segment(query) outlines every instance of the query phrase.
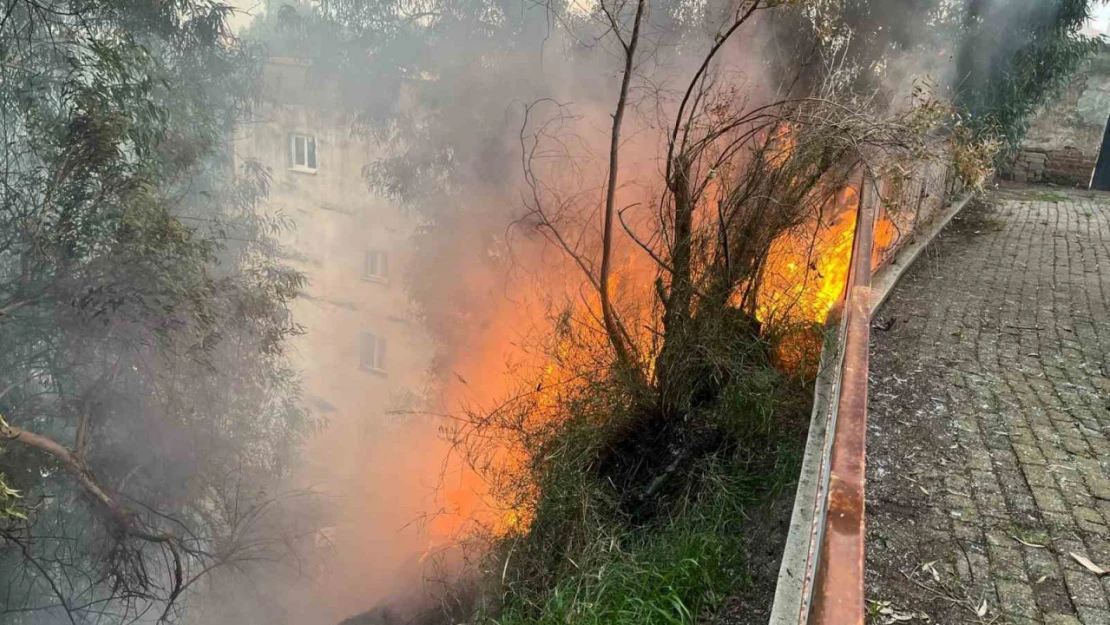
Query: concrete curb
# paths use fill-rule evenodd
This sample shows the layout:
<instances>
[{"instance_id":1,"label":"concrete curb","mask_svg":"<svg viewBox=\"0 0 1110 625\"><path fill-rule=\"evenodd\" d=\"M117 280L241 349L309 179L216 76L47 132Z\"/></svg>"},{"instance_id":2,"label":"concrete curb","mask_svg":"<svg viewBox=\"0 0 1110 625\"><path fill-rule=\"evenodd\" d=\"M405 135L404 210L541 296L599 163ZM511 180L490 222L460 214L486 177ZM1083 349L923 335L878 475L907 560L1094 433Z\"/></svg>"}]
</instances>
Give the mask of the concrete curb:
<instances>
[{"instance_id":1,"label":"concrete curb","mask_svg":"<svg viewBox=\"0 0 1110 625\"><path fill-rule=\"evenodd\" d=\"M830 333L823 346L818 375L815 384L813 410L792 512L789 531L781 562L769 625L797 625L803 623L810 597L803 596L811 551L814 546L815 531L814 522L818 496L827 490L821 482L822 467L829 455L833 432L827 431L830 423L835 430L836 399L839 394L845 331L842 321L834 332ZM872 278L870 315L874 314L886 300L901 277L948 223L967 205L971 197L967 195L952 203L908 243L897 251L892 260L881 267Z\"/></svg>"},{"instance_id":2,"label":"concrete curb","mask_svg":"<svg viewBox=\"0 0 1110 625\"><path fill-rule=\"evenodd\" d=\"M827 458L832 439L827 426L834 417L835 403L833 399L839 395L840 372L842 368L844 327L841 323L827 337L822 350L815 387L813 409L790 522L789 531L781 562L769 624L774 625L799 624L803 604L809 601L803 594L808 573L807 566L813 538L814 518L819 492L825 492L826 485L821 483L822 466Z\"/></svg>"},{"instance_id":3,"label":"concrete curb","mask_svg":"<svg viewBox=\"0 0 1110 625\"><path fill-rule=\"evenodd\" d=\"M972 196L968 194L956 200L937 216L933 220L923 231L915 235L913 240L898 250L892 261L880 267L872 279L872 291L871 312L873 316L889 296L896 284L913 263L951 220L957 214L966 206Z\"/></svg>"}]
</instances>

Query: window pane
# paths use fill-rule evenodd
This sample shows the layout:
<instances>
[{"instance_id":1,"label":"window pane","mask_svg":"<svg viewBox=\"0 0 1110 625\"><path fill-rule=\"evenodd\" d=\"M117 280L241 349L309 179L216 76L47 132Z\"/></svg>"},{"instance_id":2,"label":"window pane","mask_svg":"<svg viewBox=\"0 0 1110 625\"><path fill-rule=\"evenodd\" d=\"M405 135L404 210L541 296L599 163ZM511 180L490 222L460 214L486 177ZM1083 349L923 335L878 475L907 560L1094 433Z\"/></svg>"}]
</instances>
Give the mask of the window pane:
<instances>
[{"instance_id":1,"label":"window pane","mask_svg":"<svg viewBox=\"0 0 1110 625\"><path fill-rule=\"evenodd\" d=\"M364 275L369 277L384 278L388 278L388 256L386 252L378 250L370 250L365 252L364 271Z\"/></svg>"},{"instance_id":2,"label":"window pane","mask_svg":"<svg viewBox=\"0 0 1110 625\"><path fill-rule=\"evenodd\" d=\"M316 142L314 137L309 137L306 139L307 147L307 167L315 170L317 166L316 159Z\"/></svg>"},{"instance_id":3,"label":"window pane","mask_svg":"<svg viewBox=\"0 0 1110 625\"><path fill-rule=\"evenodd\" d=\"M375 368L381 370L386 370L386 340L383 338L377 338L378 346L376 357L376 364Z\"/></svg>"},{"instance_id":4,"label":"window pane","mask_svg":"<svg viewBox=\"0 0 1110 625\"><path fill-rule=\"evenodd\" d=\"M372 334L363 332L361 336L360 355L360 363L362 367L372 369L377 368L376 349L377 351L377 337Z\"/></svg>"},{"instance_id":5,"label":"window pane","mask_svg":"<svg viewBox=\"0 0 1110 625\"><path fill-rule=\"evenodd\" d=\"M363 273L367 275L377 275L377 252L366 252L366 264Z\"/></svg>"},{"instance_id":6,"label":"window pane","mask_svg":"<svg viewBox=\"0 0 1110 625\"><path fill-rule=\"evenodd\" d=\"M361 332L360 351L360 365L363 369L379 371L384 371L386 368L386 340L371 333Z\"/></svg>"},{"instance_id":7,"label":"window pane","mask_svg":"<svg viewBox=\"0 0 1110 625\"><path fill-rule=\"evenodd\" d=\"M305 142L304 137L299 136L295 136L293 141L294 145L294 155L293 162L295 166L304 166L305 162Z\"/></svg>"}]
</instances>

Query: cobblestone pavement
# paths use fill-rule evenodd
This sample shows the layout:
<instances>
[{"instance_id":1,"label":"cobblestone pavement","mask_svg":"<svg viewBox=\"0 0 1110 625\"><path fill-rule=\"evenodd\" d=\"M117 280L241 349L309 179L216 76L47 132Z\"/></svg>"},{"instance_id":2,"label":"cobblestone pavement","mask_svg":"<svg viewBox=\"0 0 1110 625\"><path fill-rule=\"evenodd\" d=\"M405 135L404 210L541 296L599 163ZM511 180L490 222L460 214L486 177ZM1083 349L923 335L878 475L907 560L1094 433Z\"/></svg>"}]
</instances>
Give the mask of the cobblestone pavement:
<instances>
[{"instance_id":1,"label":"cobblestone pavement","mask_svg":"<svg viewBox=\"0 0 1110 625\"><path fill-rule=\"evenodd\" d=\"M965 209L903 279L876 318L872 335L867 514L867 596L871 603L870 623L1025 623L1110 625L1110 576L1098 576L1070 556L1074 553L1110 570L1110 195L1039 187L1005 187Z\"/></svg>"}]
</instances>

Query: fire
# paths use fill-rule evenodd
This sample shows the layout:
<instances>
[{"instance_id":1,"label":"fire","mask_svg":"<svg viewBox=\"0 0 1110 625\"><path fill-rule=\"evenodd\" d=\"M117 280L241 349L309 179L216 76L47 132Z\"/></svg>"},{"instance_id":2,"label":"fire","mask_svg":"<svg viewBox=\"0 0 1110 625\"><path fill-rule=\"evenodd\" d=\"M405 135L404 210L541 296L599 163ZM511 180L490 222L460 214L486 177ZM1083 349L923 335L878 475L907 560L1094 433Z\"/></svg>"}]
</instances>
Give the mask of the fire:
<instances>
[{"instance_id":1,"label":"fire","mask_svg":"<svg viewBox=\"0 0 1110 625\"><path fill-rule=\"evenodd\" d=\"M483 418L496 410L518 410L512 416L522 428L541 428L559 415L566 395L584 381L583 372L597 369L597 352L608 349L605 336L585 329L602 316L599 295L582 281L579 269L561 256L540 254L520 269L539 268L504 296L491 296L496 321L475 337L473 349L458 354L442 392L443 411L467 419L461 414L470 412ZM532 503L535 494L514 480L509 500L502 500L498 482L527 474L529 456L519 445L515 433L502 432L505 436L494 445L480 442L484 449L478 463L457 448L445 469L437 500L438 513L431 516L427 526L430 553L473 533L501 536L527 530L533 518ZM626 254L610 280L611 289L622 300L648 301L651 281L638 279L647 275L649 263ZM644 348L651 337L647 324L633 324L628 320L629 331L636 334L635 340ZM450 429L461 422L453 419L442 428L450 439Z\"/></svg>"},{"instance_id":2,"label":"fire","mask_svg":"<svg viewBox=\"0 0 1110 625\"><path fill-rule=\"evenodd\" d=\"M886 252L891 248L898 238L899 232L897 226L884 209L881 213L873 228L872 269L874 272L886 259Z\"/></svg>"},{"instance_id":3,"label":"fire","mask_svg":"<svg viewBox=\"0 0 1110 625\"><path fill-rule=\"evenodd\" d=\"M474 349L460 353L443 391L445 411L457 414L460 406L473 408L477 414L486 415L503 407L507 397L518 403L520 427L540 427L559 418L568 392L583 382L583 372L596 371L600 355L608 352L607 339L600 329L601 307L596 293L573 263L557 250L546 249L520 261L521 272L531 272L517 284L490 286L494 323L475 334ZM762 271L755 313L761 323L810 328L823 324L842 297L851 264L860 196L858 187L847 186L839 191L827 216L786 233L773 242ZM433 545L455 541L475 527L496 537L527 530L533 519L534 492L518 489L509 501L499 500L498 480L528 475L530 456L513 440L498 441L478 465L457 458L439 495L444 512L429 523L429 537ZM650 370L659 324L654 288L658 267L626 241L618 256L624 263L612 275L611 286L633 341ZM820 353L819 334L807 331L793 336L780 350L780 362L790 367ZM873 264L877 264L898 234L895 225L884 214L874 226ZM767 157L772 166L783 167L794 148L794 139L787 128L776 130ZM570 339L562 336L564 319L572 319L573 335ZM713 205L705 205L699 218L714 219ZM705 195L716 198L714 179ZM553 301L567 308L553 311Z\"/></svg>"},{"instance_id":4,"label":"fire","mask_svg":"<svg viewBox=\"0 0 1110 625\"><path fill-rule=\"evenodd\" d=\"M760 321L782 320L823 323L840 298L848 276L855 231L858 193L854 187L847 187L839 193L836 204L836 214L829 224L813 223L798 231L782 235L773 243L762 276L762 287L756 313Z\"/></svg>"},{"instance_id":5,"label":"fire","mask_svg":"<svg viewBox=\"0 0 1110 625\"><path fill-rule=\"evenodd\" d=\"M837 199L835 215L829 224L811 223L800 231L781 236L772 246L763 274L763 287L757 309L757 317L763 322L771 320L823 323L841 298L847 282L855 236L859 197L856 188L846 186ZM872 268L873 272L885 259L885 255L898 238L898 227L884 209L873 226Z\"/></svg>"},{"instance_id":6,"label":"fire","mask_svg":"<svg viewBox=\"0 0 1110 625\"><path fill-rule=\"evenodd\" d=\"M511 303L501 304L498 328L483 337L483 347L458 364L465 372L487 372L480 376L458 376L447 388L447 397L458 405L491 405L513 395L524 399L529 409L526 419L536 426L556 417L566 391L579 382L580 372L589 369L596 354L557 336L550 301L538 290L516 294ZM756 315L763 322L822 324L840 300L847 281L854 242L859 194L851 185L838 192L831 219L809 224L774 241L764 268ZM490 486L474 467L457 466L441 496L445 513L430 523L430 536L434 544L456 539L476 523L494 536L526 530L533 517L529 501L498 501ZM564 288L570 305L565 313L581 322L600 319L600 303L593 289L565 287L579 284L574 266L562 265L554 272L548 264L545 287ZM653 296L650 291L654 269L649 263L637 264L630 254L612 277L612 287L625 301L648 302ZM507 444L485 461L499 465L498 472L511 474L526 471L527 454ZM788 343L789 354L779 354L788 367L820 352L819 338L799 335ZM875 224L873 261L876 265L897 234L894 224L884 216ZM652 313L646 313L647 322L630 323L638 347L648 355L652 339ZM513 389L511 383L530 379L529 388ZM606 341L600 333L595 340Z\"/></svg>"}]
</instances>

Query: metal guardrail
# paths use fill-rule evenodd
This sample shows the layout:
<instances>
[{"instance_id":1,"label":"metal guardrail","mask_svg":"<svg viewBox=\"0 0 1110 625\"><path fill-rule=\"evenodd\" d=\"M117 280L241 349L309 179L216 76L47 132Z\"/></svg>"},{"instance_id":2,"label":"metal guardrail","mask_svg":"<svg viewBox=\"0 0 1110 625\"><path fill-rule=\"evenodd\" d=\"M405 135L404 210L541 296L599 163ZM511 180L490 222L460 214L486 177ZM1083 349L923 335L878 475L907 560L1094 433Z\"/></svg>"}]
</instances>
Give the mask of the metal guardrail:
<instances>
[{"instance_id":1,"label":"metal guardrail","mask_svg":"<svg viewBox=\"0 0 1110 625\"><path fill-rule=\"evenodd\" d=\"M879 181L863 179L859 200L850 269L843 296L839 332L825 347L821 367L830 367L817 380L811 429L771 617L771 625L863 625L866 611L863 580L865 560L865 484L869 341L872 312L912 261L967 200L945 207L948 200L961 190L947 168L924 167L917 178ZM873 298L872 279L877 269L879 294ZM876 248L876 223L881 225L883 239Z\"/></svg>"},{"instance_id":2,"label":"metal guardrail","mask_svg":"<svg viewBox=\"0 0 1110 625\"><path fill-rule=\"evenodd\" d=\"M833 436L826 474L823 478L825 505L818 508L818 515L814 520L814 548L809 556L817 561L807 565L807 571L813 571L810 612L808 622L817 625L864 623L863 569L864 565L864 487L871 285L873 245L874 208L869 185L865 180L859 202L850 271L845 291L843 314L843 355L834 420L828 431Z\"/></svg>"}]
</instances>

